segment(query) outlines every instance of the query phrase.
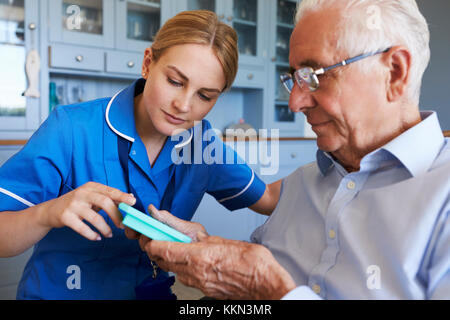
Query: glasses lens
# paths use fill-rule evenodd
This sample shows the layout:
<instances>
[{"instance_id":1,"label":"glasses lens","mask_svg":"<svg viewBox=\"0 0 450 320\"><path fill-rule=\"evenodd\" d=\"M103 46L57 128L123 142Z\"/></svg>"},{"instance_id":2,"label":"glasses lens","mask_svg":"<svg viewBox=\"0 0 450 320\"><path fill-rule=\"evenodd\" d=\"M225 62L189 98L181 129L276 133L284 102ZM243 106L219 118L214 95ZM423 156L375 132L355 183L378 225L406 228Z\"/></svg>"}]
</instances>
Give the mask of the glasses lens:
<instances>
[{"instance_id":1,"label":"glasses lens","mask_svg":"<svg viewBox=\"0 0 450 320\"><path fill-rule=\"evenodd\" d=\"M300 88L307 88L311 91L313 91L317 90L319 86L319 82L316 74L315 74L313 69L309 67L305 67L298 70L294 73L295 78Z\"/></svg>"},{"instance_id":2,"label":"glasses lens","mask_svg":"<svg viewBox=\"0 0 450 320\"><path fill-rule=\"evenodd\" d=\"M294 85L294 82L292 78L291 74L282 74L281 76L280 74L280 79L284 86L286 90L290 93L291 93Z\"/></svg>"}]
</instances>

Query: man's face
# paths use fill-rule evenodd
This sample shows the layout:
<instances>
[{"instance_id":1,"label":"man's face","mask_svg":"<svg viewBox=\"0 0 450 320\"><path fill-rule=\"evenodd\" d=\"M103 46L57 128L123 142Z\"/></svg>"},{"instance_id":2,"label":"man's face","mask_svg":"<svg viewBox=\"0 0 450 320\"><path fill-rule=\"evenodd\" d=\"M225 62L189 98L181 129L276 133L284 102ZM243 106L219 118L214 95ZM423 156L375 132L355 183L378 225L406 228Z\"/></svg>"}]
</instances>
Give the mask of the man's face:
<instances>
[{"instance_id":1,"label":"man's face","mask_svg":"<svg viewBox=\"0 0 450 320\"><path fill-rule=\"evenodd\" d=\"M363 150L370 145L378 127L383 124L388 116L384 107L386 100L386 82L382 72L372 72L365 74L355 67L357 63L328 71L323 75L318 76L320 84L319 89L313 93L299 88L296 83L290 97L289 106L293 112L303 112L307 118L308 123L312 125L312 129L318 136L317 140L318 146L321 150L329 152L338 152L349 148L353 150ZM336 52L337 39L334 30L339 18L339 11L331 9L306 14L297 25L291 37L290 52L290 65L296 70L301 67L308 66L314 69L330 66L349 58L345 53ZM373 57L367 59L377 59Z\"/></svg>"}]
</instances>

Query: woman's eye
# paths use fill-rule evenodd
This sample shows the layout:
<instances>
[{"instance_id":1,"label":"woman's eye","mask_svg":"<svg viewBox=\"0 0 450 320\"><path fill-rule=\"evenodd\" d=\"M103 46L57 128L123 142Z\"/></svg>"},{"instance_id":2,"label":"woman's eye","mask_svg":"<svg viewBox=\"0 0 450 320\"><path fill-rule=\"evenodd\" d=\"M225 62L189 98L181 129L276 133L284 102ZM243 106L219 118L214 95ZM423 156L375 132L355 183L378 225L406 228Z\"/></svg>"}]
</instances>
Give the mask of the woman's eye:
<instances>
[{"instance_id":1,"label":"woman's eye","mask_svg":"<svg viewBox=\"0 0 450 320\"><path fill-rule=\"evenodd\" d=\"M213 99L201 93L198 94L201 99L208 102L212 100Z\"/></svg>"},{"instance_id":2,"label":"woman's eye","mask_svg":"<svg viewBox=\"0 0 450 320\"><path fill-rule=\"evenodd\" d=\"M181 87L182 85L182 83L180 83L170 78L167 78L168 82L173 85L176 86Z\"/></svg>"}]
</instances>

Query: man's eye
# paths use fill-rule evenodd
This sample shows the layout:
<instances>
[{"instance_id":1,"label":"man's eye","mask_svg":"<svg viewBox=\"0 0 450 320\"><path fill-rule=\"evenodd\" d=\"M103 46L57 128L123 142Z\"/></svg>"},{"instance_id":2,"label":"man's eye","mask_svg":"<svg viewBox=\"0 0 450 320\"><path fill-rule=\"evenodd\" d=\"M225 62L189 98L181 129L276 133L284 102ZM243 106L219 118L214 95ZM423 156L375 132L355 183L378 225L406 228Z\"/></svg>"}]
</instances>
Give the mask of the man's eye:
<instances>
[{"instance_id":1,"label":"man's eye","mask_svg":"<svg viewBox=\"0 0 450 320\"><path fill-rule=\"evenodd\" d=\"M173 85L175 86L179 86L178 87L182 86L182 83L180 83L170 78L167 78L168 82Z\"/></svg>"}]
</instances>

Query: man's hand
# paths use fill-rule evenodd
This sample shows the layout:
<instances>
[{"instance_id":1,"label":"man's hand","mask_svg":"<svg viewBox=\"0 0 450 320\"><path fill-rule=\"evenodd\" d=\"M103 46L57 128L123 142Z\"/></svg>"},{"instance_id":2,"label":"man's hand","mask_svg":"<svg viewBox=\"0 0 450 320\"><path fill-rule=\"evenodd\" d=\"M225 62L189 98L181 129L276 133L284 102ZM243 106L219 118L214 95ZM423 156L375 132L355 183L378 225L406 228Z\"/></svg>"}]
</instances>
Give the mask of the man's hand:
<instances>
[{"instance_id":1,"label":"man's hand","mask_svg":"<svg viewBox=\"0 0 450 320\"><path fill-rule=\"evenodd\" d=\"M186 221L176 217L167 211L163 210L157 210L153 205L149 205L148 210L152 217L173 228L190 237L194 243L195 242L198 241L198 234L207 235L205 228L201 224L193 222ZM126 236L130 239L139 239L139 243L143 251L144 247L150 239L129 228L125 227L125 232Z\"/></svg>"},{"instance_id":2,"label":"man's hand","mask_svg":"<svg viewBox=\"0 0 450 320\"><path fill-rule=\"evenodd\" d=\"M154 261L164 270L176 273L179 280L186 285L198 288L206 295L218 299L279 299L297 286L287 271L278 264L268 249L260 245L214 237L199 232L196 243L188 244L158 241L148 241L143 245L150 258Z\"/></svg>"}]
</instances>

